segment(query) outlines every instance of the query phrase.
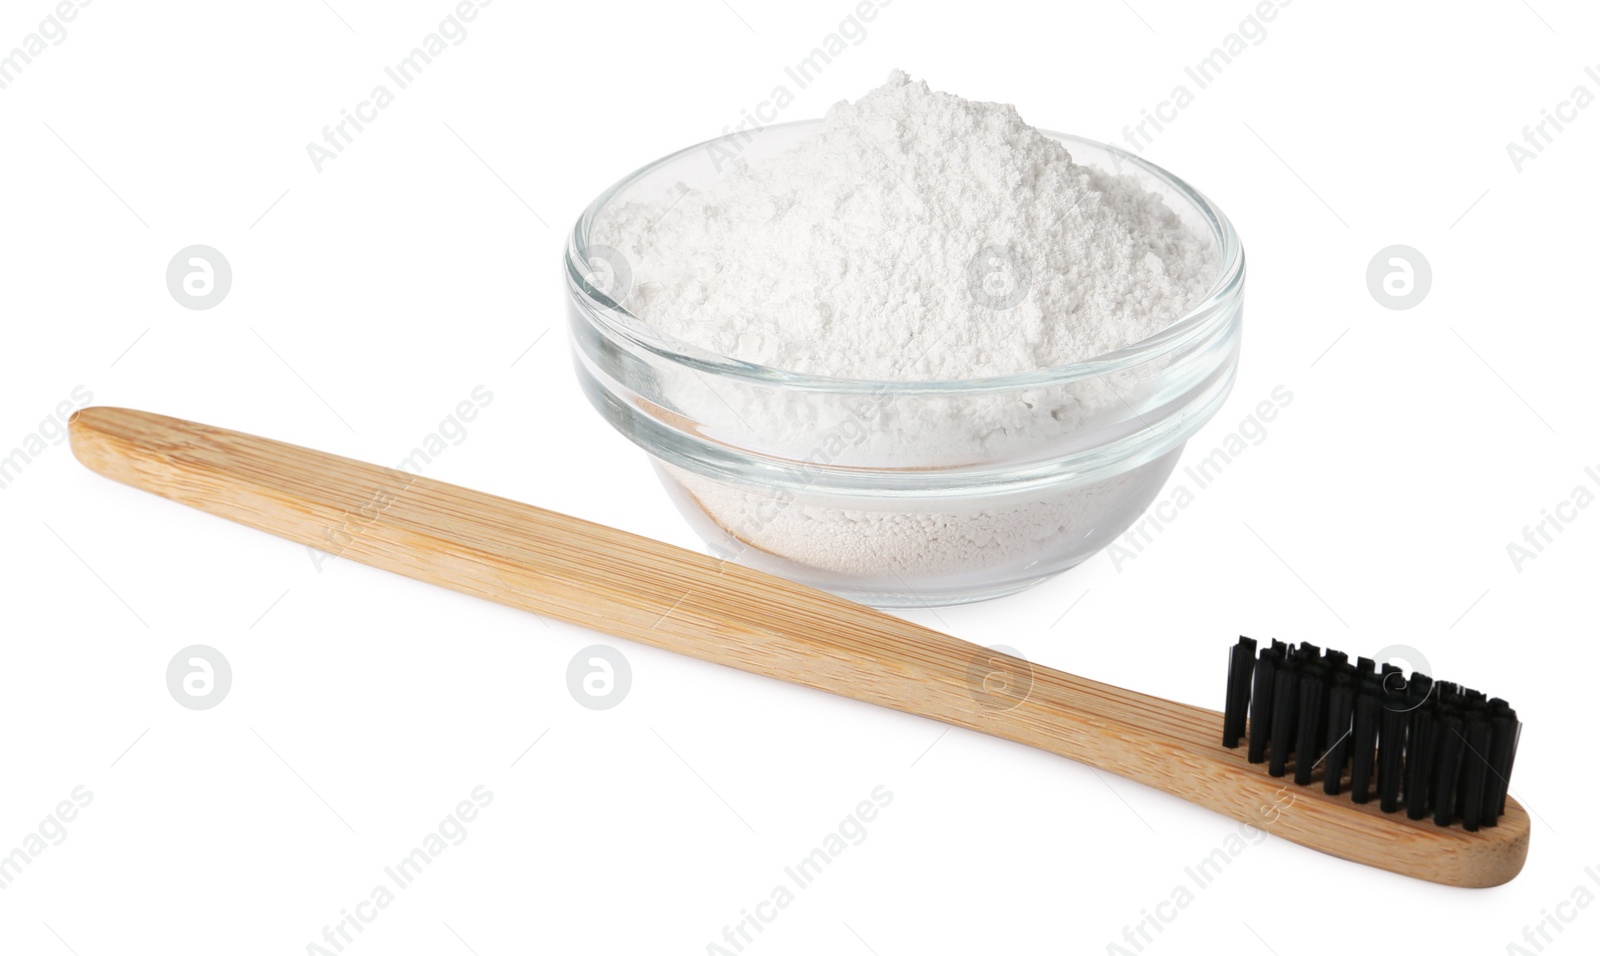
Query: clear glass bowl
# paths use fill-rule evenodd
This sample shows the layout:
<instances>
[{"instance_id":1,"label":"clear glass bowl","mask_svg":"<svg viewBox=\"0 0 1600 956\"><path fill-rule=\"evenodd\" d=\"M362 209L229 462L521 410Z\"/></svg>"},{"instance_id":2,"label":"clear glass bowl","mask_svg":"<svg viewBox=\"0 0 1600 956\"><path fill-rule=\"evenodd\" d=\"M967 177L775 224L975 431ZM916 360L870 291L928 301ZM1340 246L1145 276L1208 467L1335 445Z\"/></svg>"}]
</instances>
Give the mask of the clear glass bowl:
<instances>
[{"instance_id":1,"label":"clear glass bowl","mask_svg":"<svg viewBox=\"0 0 1600 956\"><path fill-rule=\"evenodd\" d=\"M1173 469L1185 443L1222 405L1234 381L1240 344L1245 254L1231 223L1210 200L1170 173L1119 149L1065 134L1049 133L1067 146L1076 162L1133 177L1215 247L1217 274L1201 304L1165 330L1130 347L1067 366L983 379L928 382L871 381L800 374L741 362L666 336L628 312L629 265L617 250L591 243L592 228L614 202L658 200L680 182L698 188L718 178L712 141L672 154L628 176L597 198L577 221L563 255L575 365L584 392L607 421L648 453L672 499L714 554L879 607L911 607L970 602L1017 592L1082 562L1121 535L1153 501ZM722 144L750 159L778 153L817 130L820 120L770 126L747 145ZM1000 423L979 446L942 440L965 420Z\"/></svg>"}]
</instances>

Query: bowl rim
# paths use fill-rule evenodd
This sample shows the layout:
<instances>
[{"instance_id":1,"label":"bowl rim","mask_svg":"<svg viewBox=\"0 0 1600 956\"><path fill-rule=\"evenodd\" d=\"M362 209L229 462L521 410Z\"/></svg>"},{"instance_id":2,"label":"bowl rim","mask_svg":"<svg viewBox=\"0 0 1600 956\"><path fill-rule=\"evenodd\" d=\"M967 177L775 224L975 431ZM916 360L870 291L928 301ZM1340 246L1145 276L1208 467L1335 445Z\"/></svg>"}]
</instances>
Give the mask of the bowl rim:
<instances>
[{"instance_id":1,"label":"bowl rim","mask_svg":"<svg viewBox=\"0 0 1600 956\"><path fill-rule=\"evenodd\" d=\"M1069 133L1040 129L1040 133L1062 142L1070 149L1079 144L1104 151L1117 159L1117 170L1093 167L1117 176L1127 175L1124 166L1132 166L1161 181L1186 200L1210 227L1220 252L1216 277L1199 303L1160 331L1122 348L1073 363L996 376L938 380L867 379L800 372L742 361L690 343L663 332L592 286L579 266L593 222L612 200L643 177L685 155L744 134L736 133L712 138L675 151L638 168L606 189L583 210L566 240L562 264L571 297L591 323L641 349L691 369L761 385L811 391L899 395L964 394L1048 387L1105 375L1154 360L1214 331L1217 325L1239 320L1238 304L1245 278L1245 255L1242 242L1230 219L1209 197L1163 167L1116 146ZM763 131L821 125L823 118L813 118L768 125Z\"/></svg>"}]
</instances>

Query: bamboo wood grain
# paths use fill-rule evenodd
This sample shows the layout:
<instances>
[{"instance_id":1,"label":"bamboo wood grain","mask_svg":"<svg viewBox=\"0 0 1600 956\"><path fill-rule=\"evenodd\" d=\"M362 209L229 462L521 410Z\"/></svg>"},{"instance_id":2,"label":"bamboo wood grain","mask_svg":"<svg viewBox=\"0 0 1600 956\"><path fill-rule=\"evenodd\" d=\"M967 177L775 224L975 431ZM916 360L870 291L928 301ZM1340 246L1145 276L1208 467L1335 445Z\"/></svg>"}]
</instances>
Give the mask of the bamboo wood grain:
<instances>
[{"instance_id":1,"label":"bamboo wood grain","mask_svg":"<svg viewBox=\"0 0 1600 956\"><path fill-rule=\"evenodd\" d=\"M1498 825L1475 832L1414 821L1339 797L1271 776L1221 744L1221 715L1013 659L840 598L731 563L551 511L397 471L245 434L139 411L93 406L76 413L69 426L74 455L89 468L107 477L279 536L386 570L664 649L1009 739L1110 771L1327 854L1421 879L1471 888L1498 885L1517 875L1529 841L1529 815L1512 799ZM1032 674L1025 696L983 687L981 674ZM1220 695L1224 654L1219 643L1217 685Z\"/></svg>"}]
</instances>

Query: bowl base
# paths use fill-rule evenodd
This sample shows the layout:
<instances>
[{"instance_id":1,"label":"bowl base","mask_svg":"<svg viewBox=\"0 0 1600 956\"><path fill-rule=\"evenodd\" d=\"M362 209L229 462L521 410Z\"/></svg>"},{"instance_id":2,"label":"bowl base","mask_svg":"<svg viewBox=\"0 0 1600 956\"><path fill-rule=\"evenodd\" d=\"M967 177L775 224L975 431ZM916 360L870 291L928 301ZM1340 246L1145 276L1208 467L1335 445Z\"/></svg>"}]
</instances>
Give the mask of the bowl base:
<instances>
[{"instance_id":1,"label":"bowl base","mask_svg":"<svg viewBox=\"0 0 1600 956\"><path fill-rule=\"evenodd\" d=\"M977 587L931 590L912 593L901 591L887 593L846 589L822 588L837 596L882 610L915 610L978 603L1008 596L1030 589L1063 572L1054 571L1038 577L997 585L992 584Z\"/></svg>"},{"instance_id":2,"label":"bowl base","mask_svg":"<svg viewBox=\"0 0 1600 956\"><path fill-rule=\"evenodd\" d=\"M855 586L843 580L844 576L802 566L728 538L728 545L706 540L705 549L712 557L776 575L857 603L884 610L917 610L977 603L1016 594L1046 581L1076 565L1054 568L1044 573L999 580L977 578L969 582L938 584L923 582L914 587L898 575L893 582L878 581L877 585ZM702 529L703 538L711 536Z\"/></svg>"}]
</instances>

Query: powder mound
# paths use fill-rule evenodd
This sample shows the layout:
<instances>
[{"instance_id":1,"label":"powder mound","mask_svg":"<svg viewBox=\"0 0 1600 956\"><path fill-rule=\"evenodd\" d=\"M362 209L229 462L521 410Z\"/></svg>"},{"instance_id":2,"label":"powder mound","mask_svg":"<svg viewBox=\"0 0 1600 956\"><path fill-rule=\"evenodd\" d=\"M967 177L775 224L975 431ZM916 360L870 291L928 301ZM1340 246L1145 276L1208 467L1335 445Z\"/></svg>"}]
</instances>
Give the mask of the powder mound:
<instances>
[{"instance_id":1,"label":"powder mound","mask_svg":"<svg viewBox=\"0 0 1600 956\"><path fill-rule=\"evenodd\" d=\"M964 100L895 71L886 84L859 99L831 107L817 134L778 155L727 161L720 178L703 188L680 187L657 202L622 203L595 225L594 240L624 253L635 278L626 305L640 318L673 337L736 359L798 372L840 377L913 381L961 379L1016 373L1081 361L1134 343L1165 328L1203 299L1216 269L1214 247L1135 181L1075 162L1064 144L1027 125L1010 105Z\"/></svg>"}]
</instances>

